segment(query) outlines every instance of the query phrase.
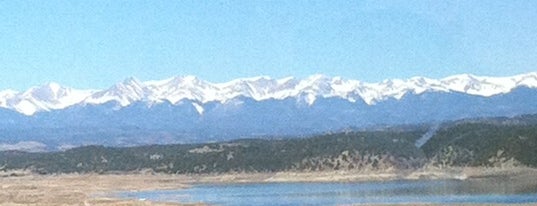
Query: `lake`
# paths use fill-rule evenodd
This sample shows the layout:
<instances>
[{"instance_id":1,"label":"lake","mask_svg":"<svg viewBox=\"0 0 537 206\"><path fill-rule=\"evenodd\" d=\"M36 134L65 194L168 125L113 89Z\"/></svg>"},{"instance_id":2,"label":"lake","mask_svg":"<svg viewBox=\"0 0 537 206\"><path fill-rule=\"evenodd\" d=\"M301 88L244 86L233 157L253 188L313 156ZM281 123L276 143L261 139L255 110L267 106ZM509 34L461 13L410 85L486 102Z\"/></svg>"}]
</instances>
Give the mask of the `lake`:
<instances>
[{"instance_id":1,"label":"lake","mask_svg":"<svg viewBox=\"0 0 537 206\"><path fill-rule=\"evenodd\" d=\"M537 190L534 186L528 187L523 187L504 181L473 181L451 180L403 180L401 181L367 182L351 183L256 183L234 184L199 184L187 189L120 193L121 198L136 199L143 199L155 201L189 203L202 202L210 204L226 206L231 205L339 205L376 203L399 204L410 203L537 203Z\"/></svg>"}]
</instances>

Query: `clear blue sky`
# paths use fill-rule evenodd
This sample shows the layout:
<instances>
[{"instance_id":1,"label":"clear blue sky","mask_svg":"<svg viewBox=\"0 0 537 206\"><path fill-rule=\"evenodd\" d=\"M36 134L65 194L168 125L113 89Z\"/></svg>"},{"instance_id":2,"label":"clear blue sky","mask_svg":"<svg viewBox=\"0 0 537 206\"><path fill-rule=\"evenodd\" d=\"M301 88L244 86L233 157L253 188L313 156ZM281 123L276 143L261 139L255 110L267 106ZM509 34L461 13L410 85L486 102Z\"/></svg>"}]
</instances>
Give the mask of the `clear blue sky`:
<instances>
[{"instance_id":1,"label":"clear blue sky","mask_svg":"<svg viewBox=\"0 0 537 206\"><path fill-rule=\"evenodd\" d=\"M134 76L142 80L162 79L179 75L194 75L213 82L224 82L235 78L266 75L278 78L288 76L303 77L317 73L373 82L388 78L406 78L419 75L437 78L459 73L497 76L518 74L537 70L537 1L500 0L496 1L386 1L380 0L356 1L257 1L243 0L239 1L215 0L210 1L106 0L55 0L9 1L0 1L0 89L10 88L20 90L52 81L77 88L106 88L127 77Z\"/></svg>"}]
</instances>

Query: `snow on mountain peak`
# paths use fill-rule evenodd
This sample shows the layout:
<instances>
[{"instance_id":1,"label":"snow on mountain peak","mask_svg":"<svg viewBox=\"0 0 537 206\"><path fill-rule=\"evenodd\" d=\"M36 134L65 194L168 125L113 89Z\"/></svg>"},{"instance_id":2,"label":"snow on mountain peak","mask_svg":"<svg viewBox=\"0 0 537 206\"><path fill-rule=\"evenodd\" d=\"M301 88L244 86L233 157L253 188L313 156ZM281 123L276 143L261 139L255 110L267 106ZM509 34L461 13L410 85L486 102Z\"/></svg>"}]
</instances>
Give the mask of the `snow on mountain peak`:
<instances>
[{"instance_id":1,"label":"snow on mountain peak","mask_svg":"<svg viewBox=\"0 0 537 206\"><path fill-rule=\"evenodd\" d=\"M532 88L537 88L537 72L532 72L525 75L519 75L512 77L513 79L516 83L516 85L520 86L524 86Z\"/></svg>"},{"instance_id":2,"label":"snow on mountain peak","mask_svg":"<svg viewBox=\"0 0 537 206\"><path fill-rule=\"evenodd\" d=\"M456 75L445 78L441 80L442 84L449 90L473 95L486 96L486 97L509 92L515 87L519 86L514 79L516 77L496 77L476 76L468 74L464 74L462 75Z\"/></svg>"},{"instance_id":3,"label":"snow on mountain peak","mask_svg":"<svg viewBox=\"0 0 537 206\"><path fill-rule=\"evenodd\" d=\"M291 76L288 76L290 77L286 77L281 79L275 80L279 83L277 84L286 84L290 82L296 81L296 78Z\"/></svg>"},{"instance_id":4,"label":"snow on mountain peak","mask_svg":"<svg viewBox=\"0 0 537 206\"><path fill-rule=\"evenodd\" d=\"M122 107L127 106L134 102L141 100L146 96L145 85L137 79L132 77L126 79L120 83L118 83L106 90L101 91L93 93L92 95L84 99L83 103L88 104L101 104L113 101L117 103Z\"/></svg>"},{"instance_id":5,"label":"snow on mountain peak","mask_svg":"<svg viewBox=\"0 0 537 206\"><path fill-rule=\"evenodd\" d=\"M138 86L142 84L137 78L133 77L129 77L125 79L119 84L115 84L118 85L123 85Z\"/></svg>"},{"instance_id":6,"label":"snow on mountain peak","mask_svg":"<svg viewBox=\"0 0 537 206\"><path fill-rule=\"evenodd\" d=\"M1 99L6 98L10 98L14 96L20 92L14 90L8 89L6 90L0 91L0 97Z\"/></svg>"},{"instance_id":7,"label":"snow on mountain peak","mask_svg":"<svg viewBox=\"0 0 537 206\"><path fill-rule=\"evenodd\" d=\"M70 89L63 87L56 83L52 82L41 86L32 88L22 94L30 98L34 98L37 100L49 102L53 102L57 101L61 98L68 95Z\"/></svg>"},{"instance_id":8,"label":"snow on mountain peak","mask_svg":"<svg viewBox=\"0 0 537 206\"><path fill-rule=\"evenodd\" d=\"M14 90L11 90L7 89L9 90L0 91L0 107L5 108L9 108L8 101L10 99L11 99L16 96L18 92Z\"/></svg>"},{"instance_id":9,"label":"snow on mountain peak","mask_svg":"<svg viewBox=\"0 0 537 206\"><path fill-rule=\"evenodd\" d=\"M442 79L432 79L424 77L413 77L407 80L397 79L390 79L375 83L369 83L337 77L330 77L318 74L301 79L290 77L275 79L265 76L238 79L223 83L213 83L201 80L194 76L178 76L163 80L142 82L133 77L128 78L107 89L98 91L88 90L77 90L65 87L53 82L40 86L31 88L23 92L19 92L11 90L0 91L0 107L11 109L26 115L32 115L37 112L61 109L77 104L102 104L108 102L116 102L119 109L135 102L144 101L152 105L160 102L167 101L173 104L177 104L186 99L193 101L193 105L201 115L204 110L203 105L210 101L227 102L238 97L247 97L259 101L271 99L282 99L293 97L310 105L320 98L338 97L353 102L361 100L370 105L389 99L400 99L409 93L420 94L426 92L456 92L487 97L495 95L507 93L519 86L537 88L537 72L524 74L508 77L496 77L476 76L468 74L453 75Z\"/></svg>"},{"instance_id":10,"label":"snow on mountain peak","mask_svg":"<svg viewBox=\"0 0 537 206\"><path fill-rule=\"evenodd\" d=\"M47 84L36 87L33 87L24 92L17 92L11 91L0 95L0 107L9 108L26 115L31 115L40 111L47 111L61 109L68 107L81 102L85 98L93 91L89 90L77 90L61 86L57 83L52 82Z\"/></svg>"},{"instance_id":11,"label":"snow on mountain peak","mask_svg":"<svg viewBox=\"0 0 537 206\"><path fill-rule=\"evenodd\" d=\"M172 78L165 81L156 81L146 82L148 93L149 94L148 99L155 101L159 101L166 100L174 104L178 103L184 99L196 100L202 102L214 101L215 97L215 89L214 85L205 81L201 80L194 76L179 76Z\"/></svg>"}]
</instances>

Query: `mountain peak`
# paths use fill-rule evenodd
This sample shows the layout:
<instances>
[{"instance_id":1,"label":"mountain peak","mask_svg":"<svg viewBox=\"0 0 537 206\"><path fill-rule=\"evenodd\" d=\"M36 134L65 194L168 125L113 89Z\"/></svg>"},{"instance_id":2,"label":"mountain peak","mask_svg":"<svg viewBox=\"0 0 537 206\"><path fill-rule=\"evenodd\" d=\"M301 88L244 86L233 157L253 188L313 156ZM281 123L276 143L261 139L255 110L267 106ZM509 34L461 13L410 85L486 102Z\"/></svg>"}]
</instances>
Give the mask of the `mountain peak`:
<instances>
[{"instance_id":1,"label":"mountain peak","mask_svg":"<svg viewBox=\"0 0 537 206\"><path fill-rule=\"evenodd\" d=\"M331 78L323 74L315 74L313 75L312 75L306 78L305 80L312 81L325 81L331 79Z\"/></svg>"},{"instance_id":2,"label":"mountain peak","mask_svg":"<svg viewBox=\"0 0 537 206\"><path fill-rule=\"evenodd\" d=\"M0 107L11 109L26 115L32 115L37 112L61 109L68 107L81 102L85 98L93 92L90 90L77 90L63 86L54 82L50 82L39 86L33 87L22 93L16 92L7 92L0 96Z\"/></svg>"},{"instance_id":3,"label":"mountain peak","mask_svg":"<svg viewBox=\"0 0 537 206\"><path fill-rule=\"evenodd\" d=\"M127 85L136 85L138 86L144 84L136 78L134 77L129 77L125 79L120 83L118 84Z\"/></svg>"},{"instance_id":4,"label":"mountain peak","mask_svg":"<svg viewBox=\"0 0 537 206\"><path fill-rule=\"evenodd\" d=\"M173 81L180 82L194 82L199 81L199 78L195 76L191 75L188 75L184 76L176 76L172 78Z\"/></svg>"},{"instance_id":5,"label":"mountain peak","mask_svg":"<svg viewBox=\"0 0 537 206\"><path fill-rule=\"evenodd\" d=\"M50 82L42 86L47 87L54 91L57 91L63 88L65 88L59 84L55 82Z\"/></svg>"},{"instance_id":6,"label":"mountain peak","mask_svg":"<svg viewBox=\"0 0 537 206\"><path fill-rule=\"evenodd\" d=\"M37 99L44 101L55 101L65 95L69 92L67 88L63 87L57 83L51 82L40 86L32 88L24 93L26 95L35 97Z\"/></svg>"},{"instance_id":7,"label":"mountain peak","mask_svg":"<svg viewBox=\"0 0 537 206\"><path fill-rule=\"evenodd\" d=\"M109 102L116 102L122 107L129 105L134 102L143 99L145 91L144 92L145 85L136 78L130 77L124 80L120 83L116 84L109 89L93 93L88 97L84 99L83 104L101 104Z\"/></svg>"},{"instance_id":8,"label":"mountain peak","mask_svg":"<svg viewBox=\"0 0 537 206\"><path fill-rule=\"evenodd\" d=\"M279 84L284 84L298 80L296 78L292 76L289 76L287 77L276 80Z\"/></svg>"}]
</instances>

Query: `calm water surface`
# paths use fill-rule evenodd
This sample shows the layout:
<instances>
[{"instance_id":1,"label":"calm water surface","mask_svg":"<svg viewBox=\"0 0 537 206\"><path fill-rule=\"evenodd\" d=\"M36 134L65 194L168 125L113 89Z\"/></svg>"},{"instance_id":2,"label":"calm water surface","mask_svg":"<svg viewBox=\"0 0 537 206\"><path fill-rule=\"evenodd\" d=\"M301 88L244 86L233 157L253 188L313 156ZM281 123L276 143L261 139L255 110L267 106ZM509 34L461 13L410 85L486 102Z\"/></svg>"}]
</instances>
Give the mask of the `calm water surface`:
<instances>
[{"instance_id":1,"label":"calm water surface","mask_svg":"<svg viewBox=\"0 0 537 206\"><path fill-rule=\"evenodd\" d=\"M184 203L202 202L222 206L235 205L344 205L364 203L496 203L537 203L537 189L533 186L522 186L500 181L469 181L447 180L418 180L416 181L398 181L355 183L260 183L238 184L210 184L196 185L189 189L177 190L140 192L130 193L121 193L120 196L125 198Z\"/></svg>"}]
</instances>

